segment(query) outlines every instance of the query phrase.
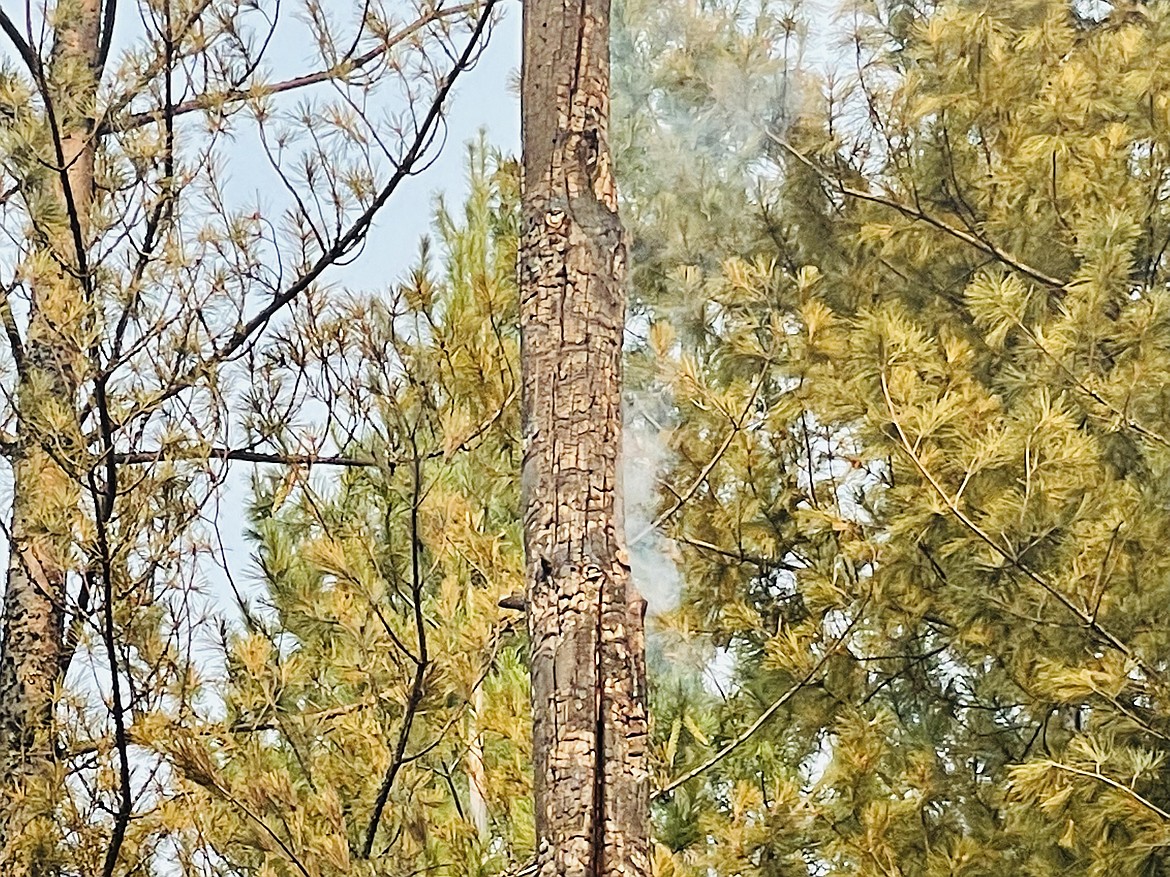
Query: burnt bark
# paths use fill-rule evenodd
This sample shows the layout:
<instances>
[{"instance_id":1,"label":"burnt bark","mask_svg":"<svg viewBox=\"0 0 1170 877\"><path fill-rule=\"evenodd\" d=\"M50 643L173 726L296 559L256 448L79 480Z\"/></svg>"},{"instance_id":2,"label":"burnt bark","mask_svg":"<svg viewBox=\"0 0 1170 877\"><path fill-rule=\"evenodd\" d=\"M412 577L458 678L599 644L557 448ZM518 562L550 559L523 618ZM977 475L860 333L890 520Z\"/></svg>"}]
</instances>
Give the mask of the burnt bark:
<instances>
[{"instance_id":1,"label":"burnt bark","mask_svg":"<svg viewBox=\"0 0 1170 877\"><path fill-rule=\"evenodd\" d=\"M102 52L100 0L75 0L62 4L52 53L44 64L25 43L21 53L41 94L48 146L44 183L54 195L44 212L30 214L34 244L28 329L18 358L17 437L11 452L14 474L10 553L3 607L3 632L0 644L0 828L0 873L17 875L37 867L23 860L13 850L22 819L12 806L15 791L28 784L54 756L53 709L55 690L68 661L64 632L69 571L76 568L77 532L84 451L77 414L77 394L83 363L82 339L89 298L86 246L94 180L94 106Z\"/></svg>"},{"instance_id":2,"label":"burnt bark","mask_svg":"<svg viewBox=\"0 0 1170 877\"><path fill-rule=\"evenodd\" d=\"M620 484L621 406L621 356L625 313L626 242L619 216L607 135L609 108L609 0L530 0L524 4L524 54L522 75L523 197L524 226L520 264L525 449L524 478L528 621L532 648L537 868L542 877L640 876L649 873L648 794L643 629L644 604L632 586L624 539Z\"/></svg>"}]
</instances>

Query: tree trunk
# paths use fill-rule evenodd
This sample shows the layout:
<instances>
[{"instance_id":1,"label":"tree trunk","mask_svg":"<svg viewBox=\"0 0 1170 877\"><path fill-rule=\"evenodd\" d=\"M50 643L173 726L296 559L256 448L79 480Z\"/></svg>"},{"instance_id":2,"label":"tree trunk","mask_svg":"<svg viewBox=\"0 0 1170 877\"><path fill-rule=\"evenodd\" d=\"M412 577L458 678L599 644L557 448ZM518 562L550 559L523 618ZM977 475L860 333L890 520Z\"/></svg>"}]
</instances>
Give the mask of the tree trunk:
<instances>
[{"instance_id":1,"label":"tree trunk","mask_svg":"<svg viewBox=\"0 0 1170 877\"><path fill-rule=\"evenodd\" d=\"M524 231L520 259L525 451L524 480L529 632L531 636L537 860L540 877L640 877L648 873L648 792L642 600L633 589L625 550L619 476L621 433L621 358L625 311L625 240L618 213L607 135L609 100L608 0L529 0L525 3L522 97Z\"/></svg>"},{"instance_id":2,"label":"tree trunk","mask_svg":"<svg viewBox=\"0 0 1170 877\"><path fill-rule=\"evenodd\" d=\"M476 688L473 698L471 734L466 759L468 781L469 785L468 808L472 824L475 826L480 843L487 841L490 824L487 800L488 785L485 768L482 726L484 706L484 694L482 685Z\"/></svg>"},{"instance_id":3,"label":"tree trunk","mask_svg":"<svg viewBox=\"0 0 1170 877\"><path fill-rule=\"evenodd\" d=\"M59 4L54 46L41 82L49 147L44 182L56 196L40 216L31 212L34 240L26 265L32 294L27 336L24 340L17 399L18 433L14 453L14 486L9 567L3 605L3 631L0 658L0 873L16 875L35 868L15 853L21 819L12 809L13 790L26 785L54 755L53 722L54 691L67 663L64 632L68 572L75 567L81 474L85 454L78 425L77 396L83 365L82 339L88 302L84 245L93 193L94 155L93 118L100 39L100 0L75 0ZM26 197L31 211L38 201Z\"/></svg>"}]
</instances>

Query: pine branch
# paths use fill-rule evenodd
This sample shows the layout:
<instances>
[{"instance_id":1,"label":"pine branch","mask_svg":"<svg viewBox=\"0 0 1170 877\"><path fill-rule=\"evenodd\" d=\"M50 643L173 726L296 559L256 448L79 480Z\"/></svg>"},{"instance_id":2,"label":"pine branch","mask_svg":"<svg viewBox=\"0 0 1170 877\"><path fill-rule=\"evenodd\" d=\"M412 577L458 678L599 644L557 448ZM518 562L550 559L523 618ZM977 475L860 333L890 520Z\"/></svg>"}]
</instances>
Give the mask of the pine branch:
<instances>
[{"instance_id":1,"label":"pine branch","mask_svg":"<svg viewBox=\"0 0 1170 877\"><path fill-rule=\"evenodd\" d=\"M325 69L254 88L238 88L212 94L204 94L176 105L167 112L165 108L140 112L105 123L98 131L99 135L133 130L159 121L164 118L172 119L195 112L290 92L314 85L338 80L361 70L422 29L438 21L467 13L479 7L480 3L467 3L452 7L436 9L419 18L410 25L360 56Z\"/></svg>"},{"instance_id":2,"label":"pine branch","mask_svg":"<svg viewBox=\"0 0 1170 877\"><path fill-rule=\"evenodd\" d=\"M754 405L767 373L767 365L758 375L748 400L738 418L732 421L732 425L723 442L687 489L677 496L673 504L630 540L630 546L637 544L663 525L689 501L707 479L731 445L735 438L743 430L751 410Z\"/></svg>"},{"instance_id":3,"label":"pine branch","mask_svg":"<svg viewBox=\"0 0 1170 877\"><path fill-rule=\"evenodd\" d=\"M161 449L116 453L112 454L114 463L122 465L133 465L150 464L167 461L183 461L216 460L275 464L295 466L374 467L380 464L373 457L361 456L284 453L214 447L203 451L184 449ZM388 463L391 470L397 466L397 460Z\"/></svg>"},{"instance_id":4,"label":"pine branch","mask_svg":"<svg viewBox=\"0 0 1170 877\"><path fill-rule=\"evenodd\" d=\"M195 385L201 377L218 366L240 355L251 341L267 326L272 319L306 291L329 269L339 262L364 240L376 217L401 184L415 171L415 167L429 146L442 117L445 103L460 75L471 68L496 6L502 0L485 0L481 14L464 48L444 78L417 130L416 136L402 159L396 163L394 172L367 207L341 235L289 286L274 296L268 304L234 331L204 359L176 377L151 400L132 413L129 417L138 416L152 410Z\"/></svg>"},{"instance_id":5,"label":"pine branch","mask_svg":"<svg viewBox=\"0 0 1170 877\"><path fill-rule=\"evenodd\" d=\"M1101 772L1099 765L1092 770L1081 768L1055 761L1050 760L1043 763L1048 767L1080 777L1096 780L1115 790L1122 792L1137 803L1155 814L1165 821L1170 822L1170 813L1155 804L1132 788Z\"/></svg>"},{"instance_id":6,"label":"pine branch","mask_svg":"<svg viewBox=\"0 0 1170 877\"><path fill-rule=\"evenodd\" d=\"M1045 273L1003 250L984 236L970 233L916 207L900 202L890 197L846 186L822 168L808 156L798 150L787 141L770 131L765 131L766 136L833 188L847 197L887 207L910 219L922 222L962 242L997 261L1018 273L1048 288L1062 291L1066 289L1067 283Z\"/></svg>"},{"instance_id":7,"label":"pine branch","mask_svg":"<svg viewBox=\"0 0 1170 877\"><path fill-rule=\"evenodd\" d=\"M1128 659L1150 680L1158 679L1159 675L1153 668L1136 656L1126 643L1102 625L1095 614L1077 606L1068 596L1033 570L1014 552L1003 547L964 512L960 508L922 461L900 423L889 389L884 366L879 377L888 412L899 440L899 447L956 519L964 527L1035 584L1041 588L1078 619L1085 628L1092 631L1104 642Z\"/></svg>"},{"instance_id":8,"label":"pine branch","mask_svg":"<svg viewBox=\"0 0 1170 877\"><path fill-rule=\"evenodd\" d=\"M861 618L860 610L842 633L808 672L763 711L751 725L707 760L676 778L651 794L651 801L662 800L666 795L715 766L755 735L768 721L771 717L810 683L835 654Z\"/></svg>"},{"instance_id":9,"label":"pine branch","mask_svg":"<svg viewBox=\"0 0 1170 877\"><path fill-rule=\"evenodd\" d=\"M1134 420L1077 376L1072 370L1044 345L1042 340L1018 318L1012 321L1024 334L1034 346L1064 374L1077 390L1108 410L1122 425L1144 438L1164 447L1170 448L1170 439Z\"/></svg>"},{"instance_id":10,"label":"pine branch","mask_svg":"<svg viewBox=\"0 0 1170 877\"><path fill-rule=\"evenodd\" d=\"M798 571L802 568L778 558L773 558L746 552L741 549L728 549L704 540L683 536L676 535L671 537L674 541L742 563L752 564L762 570L781 569L794 572Z\"/></svg>"}]
</instances>

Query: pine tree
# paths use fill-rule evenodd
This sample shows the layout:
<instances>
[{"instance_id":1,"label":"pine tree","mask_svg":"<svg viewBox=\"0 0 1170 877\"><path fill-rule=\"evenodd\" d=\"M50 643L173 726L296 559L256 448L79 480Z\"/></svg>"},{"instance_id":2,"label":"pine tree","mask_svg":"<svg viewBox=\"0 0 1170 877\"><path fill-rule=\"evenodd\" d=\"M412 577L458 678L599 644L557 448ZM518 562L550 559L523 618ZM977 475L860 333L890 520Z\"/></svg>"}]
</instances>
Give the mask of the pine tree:
<instances>
[{"instance_id":1,"label":"pine tree","mask_svg":"<svg viewBox=\"0 0 1170 877\"><path fill-rule=\"evenodd\" d=\"M672 533L683 544L688 595L679 624L708 630L734 663L721 712L705 722L677 698L674 723L657 731L679 778L706 767L662 799L676 867L764 874L1159 874L1165 872L1165 675L1164 462L1167 445L1164 214L1167 5L1042 3L891 4L860 20L858 78L770 134L784 189L769 207L787 226L775 246L759 243L715 269L677 271L678 287L707 302L705 343L689 355L663 344L678 412L676 491L700 483L675 516Z\"/></svg>"},{"instance_id":2,"label":"pine tree","mask_svg":"<svg viewBox=\"0 0 1170 877\"><path fill-rule=\"evenodd\" d=\"M85 305L93 299L93 279L84 243L90 237L96 155L92 109L109 46L103 39L98 0L75 0L60 7L61 25L47 59L33 53L32 45L16 34L14 46L40 91L45 122L24 147L40 152L41 166L25 157L16 173L16 190L27 206L26 219L34 230L24 265L29 292L27 326L22 340L7 291L2 308L16 377L14 415L16 434L10 453L14 483L7 580L4 593L3 636L0 645L0 784L9 788L27 783L51 765L55 743L51 734L56 682L69 665L65 631L68 574L73 568L80 495L86 486L67 461L77 456L82 441L80 420L75 404L83 367ZM18 857L9 846L14 832L8 807L0 806L0 870L18 870ZM18 129L29 124L23 105L29 99L10 77L7 88L14 100L9 127ZM104 542L109 513L106 497L97 495L96 481L91 485L98 509L97 543ZM10 37L15 33L6 15L1 21ZM51 443L35 439L47 433L55 437ZM114 700L122 699L115 682Z\"/></svg>"},{"instance_id":3,"label":"pine tree","mask_svg":"<svg viewBox=\"0 0 1170 877\"><path fill-rule=\"evenodd\" d=\"M310 353L315 370L341 370L350 351L382 351L352 389L377 416L378 430L349 451L378 461L333 478L290 481L283 472L270 473L258 482L253 517L265 597L243 606L246 627L229 635L223 719L165 732L165 749L184 777L184 794L175 812L185 862L212 853L237 873L340 875L426 872L453 875L497 874L529 861L534 853L527 664L522 616L496 604L523 587L519 510L518 300L515 282L518 196L516 166L490 158L480 145L471 152L470 195L461 217L439 210L435 256L426 245L418 267L389 300L357 294L319 327L322 344Z\"/></svg>"},{"instance_id":4,"label":"pine tree","mask_svg":"<svg viewBox=\"0 0 1170 877\"><path fill-rule=\"evenodd\" d=\"M0 376L2 452L12 465L11 525L0 659L0 871L12 875L81 873L109 877L145 869L167 854L163 818L173 791L157 723L187 728L204 709L199 585L217 543L200 517L220 498L229 463L267 461L294 468L310 464L367 465L339 454L353 410L332 393L323 423L307 424L296 412L313 380L273 355L290 324L311 334L337 270L359 252L373 223L402 182L430 160L449 95L461 74L473 65L493 20L494 3L341 10L306 2L300 11L235 0L165 0L132 4L93 0L44 1L0 10L0 30L11 54L0 75L0 217L6 242L0 261L0 320L6 342ZM271 75L269 49L291 35L299 38L309 67L284 80ZM237 183L240 177L270 184L259 200Z\"/></svg>"}]
</instances>

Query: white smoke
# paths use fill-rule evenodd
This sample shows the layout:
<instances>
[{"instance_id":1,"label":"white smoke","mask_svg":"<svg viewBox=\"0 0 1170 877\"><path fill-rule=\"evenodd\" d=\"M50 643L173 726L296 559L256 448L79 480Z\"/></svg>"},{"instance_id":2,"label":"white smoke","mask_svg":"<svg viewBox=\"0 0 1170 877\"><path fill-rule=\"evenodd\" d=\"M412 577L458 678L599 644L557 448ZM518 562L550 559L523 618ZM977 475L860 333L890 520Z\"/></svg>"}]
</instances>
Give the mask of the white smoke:
<instances>
[{"instance_id":1,"label":"white smoke","mask_svg":"<svg viewBox=\"0 0 1170 877\"><path fill-rule=\"evenodd\" d=\"M660 482L669 465L669 450L666 443L667 432L653 415L654 401L639 394L636 404L627 402L624 420L622 458L626 537L629 552L633 581L647 604L647 614L652 617L672 611L679 607L683 581L677 565L677 552L672 542L653 524L660 505Z\"/></svg>"}]
</instances>

